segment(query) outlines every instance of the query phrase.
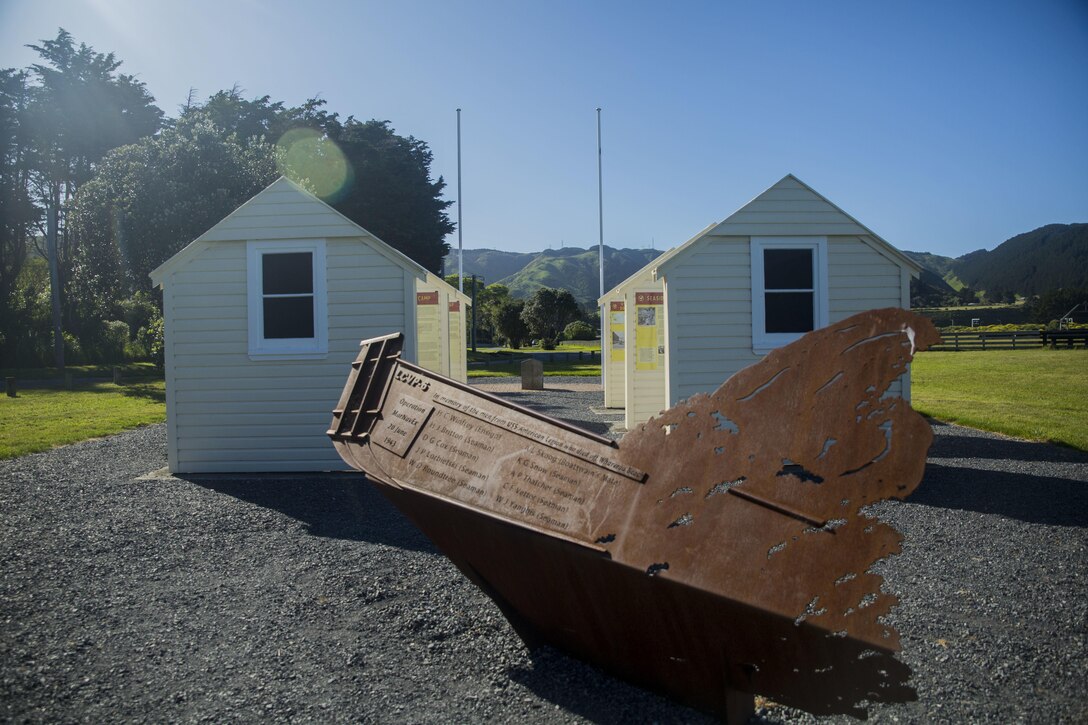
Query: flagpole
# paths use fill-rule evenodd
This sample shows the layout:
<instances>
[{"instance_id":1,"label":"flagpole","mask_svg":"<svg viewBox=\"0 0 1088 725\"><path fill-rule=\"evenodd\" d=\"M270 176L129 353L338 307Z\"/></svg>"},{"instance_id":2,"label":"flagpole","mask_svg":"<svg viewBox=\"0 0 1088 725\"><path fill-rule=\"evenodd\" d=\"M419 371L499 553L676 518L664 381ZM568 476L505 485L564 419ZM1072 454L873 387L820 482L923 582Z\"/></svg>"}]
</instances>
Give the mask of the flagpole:
<instances>
[{"instance_id":1,"label":"flagpole","mask_svg":"<svg viewBox=\"0 0 1088 725\"><path fill-rule=\"evenodd\" d=\"M458 221L457 225L458 233L458 275L459 291L463 293L464 282L463 259L462 226L462 199L461 172L461 109L457 107L457 169Z\"/></svg>"},{"instance_id":2,"label":"flagpole","mask_svg":"<svg viewBox=\"0 0 1088 725\"><path fill-rule=\"evenodd\" d=\"M596 108L597 118L598 174L598 197L599 227L599 296L604 297L604 264L603 221L603 188L601 138L601 107ZM604 308L602 302L600 316L600 321L602 352L604 348L605 320Z\"/></svg>"}]
</instances>

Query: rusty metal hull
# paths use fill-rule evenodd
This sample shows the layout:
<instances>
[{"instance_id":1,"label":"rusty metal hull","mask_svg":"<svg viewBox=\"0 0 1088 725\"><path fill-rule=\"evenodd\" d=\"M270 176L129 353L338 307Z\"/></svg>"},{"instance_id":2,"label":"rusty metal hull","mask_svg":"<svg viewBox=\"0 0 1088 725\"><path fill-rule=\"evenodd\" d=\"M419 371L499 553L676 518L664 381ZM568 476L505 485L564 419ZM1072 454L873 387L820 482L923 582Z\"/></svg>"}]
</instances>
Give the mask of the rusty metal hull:
<instances>
[{"instance_id":1,"label":"rusty metal hull","mask_svg":"<svg viewBox=\"0 0 1088 725\"><path fill-rule=\"evenodd\" d=\"M883 396L915 351L936 338L927 321L896 309L861 315L808 336L742 372L709 396L695 396L627 434L618 444L402 362L397 335L365 342L328 431L342 457L369 477L472 580L494 600L528 644L548 643L700 709L726 714L732 690L753 693L818 714L864 714L865 703L912 700L908 668L894 657L899 637L880 618L895 603L869 566L899 549L899 534L860 512L869 502L906 495L919 483L930 438L928 425L901 400Z\"/></svg>"}]
</instances>

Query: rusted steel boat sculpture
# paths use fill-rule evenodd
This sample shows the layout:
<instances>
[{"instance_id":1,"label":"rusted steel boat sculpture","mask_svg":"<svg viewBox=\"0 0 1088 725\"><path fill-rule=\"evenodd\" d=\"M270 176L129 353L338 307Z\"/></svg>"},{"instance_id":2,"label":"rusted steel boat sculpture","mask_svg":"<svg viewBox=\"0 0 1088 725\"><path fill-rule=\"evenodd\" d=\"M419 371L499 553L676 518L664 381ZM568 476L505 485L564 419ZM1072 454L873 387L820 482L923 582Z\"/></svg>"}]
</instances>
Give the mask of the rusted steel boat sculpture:
<instances>
[{"instance_id":1,"label":"rusted steel boat sculpture","mask_svg":"<svg viewBox=\"0 0 1088 725\"><path fill-rule=\"evenodd\" d=\"M807 335L733 376L712 394L695 395L613 441L447 379L400 359L400 334L364 341L327 432L344 460L365 473L471 579L491 597L528 644L548 643L695 707L726 715L737 708L737 693L754 693L817 714L846 713L864 717L866 704L914 699L907 666L895 658L899 635L881 619L896 602L870 567L900 548L899 532L862 512L872 502L909 495L921 480L932 431L901 397L885 395L917 351L938 340L927 319L896 309L867 312Z\"/></svg>"}]
</instances>

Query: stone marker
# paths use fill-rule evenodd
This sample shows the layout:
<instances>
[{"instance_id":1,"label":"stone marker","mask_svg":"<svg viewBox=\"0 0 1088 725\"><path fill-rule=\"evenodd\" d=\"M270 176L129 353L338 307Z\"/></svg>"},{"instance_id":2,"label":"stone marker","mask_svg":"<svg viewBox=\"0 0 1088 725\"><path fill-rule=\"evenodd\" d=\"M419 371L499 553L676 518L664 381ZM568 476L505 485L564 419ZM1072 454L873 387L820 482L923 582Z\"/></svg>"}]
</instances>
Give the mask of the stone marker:
<instances>
[{"instance_id":1,"label":"stone marker","mask_svg":"<svg viewBox=\"0 0 1088 725\"><path fill-rule=\"evenodd\" d=\"M736 374L713 393L693 395L614 441L469 387L400 359L403 335L364 341L327 431L342 459L361 471L437 545L465 575L491 597L529 647L549 644L680 701L737 722L745 721L755 694L820 715L865 715L866 704L916 700L908 666L896 658L899 635L884 618L896 601L872 565L900 548L901 535L866 512L878 500L908 496L921 480L932 433L928 423L888 389L904 373L914 353L939 339L929 320L897 308L866 312L807 335Z\"/></svg>"},{"instance_id":2,"label":"stone marker","mask_svg":"<svg viewBox=\"0 0 1088 725\"><path fill-rule=\"evenodd\" d=\"M543 375L543 362L532 358L522 361L521 368L521 386L523 390L544 390Z\"/></svg>"}]
</instances>

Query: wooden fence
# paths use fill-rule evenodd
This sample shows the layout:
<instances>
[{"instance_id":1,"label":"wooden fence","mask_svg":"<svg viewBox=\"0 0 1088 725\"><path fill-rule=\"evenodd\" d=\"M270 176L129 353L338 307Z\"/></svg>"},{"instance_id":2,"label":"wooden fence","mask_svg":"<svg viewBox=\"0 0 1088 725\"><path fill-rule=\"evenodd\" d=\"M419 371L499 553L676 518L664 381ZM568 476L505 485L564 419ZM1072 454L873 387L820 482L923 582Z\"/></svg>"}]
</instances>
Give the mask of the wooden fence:
<instances>
[{"instance_id":1,"label":"wooden fence","mask_svg":"<svg viewBox=\"0 0 1088 725\"><path fill-rule=\"evenodd\" d=\"M1001 332L954 332L942 333L942 341L929 349L936 351L1001 350L1026 349L1037 349L1045 346L1066 348L1088 347L1088 330L1073 330L1071 331L1023 331Z\"/></svg>"}]
</instances>

